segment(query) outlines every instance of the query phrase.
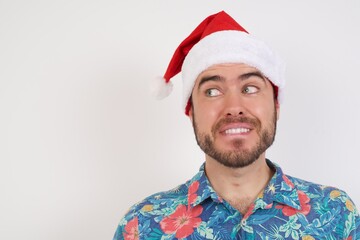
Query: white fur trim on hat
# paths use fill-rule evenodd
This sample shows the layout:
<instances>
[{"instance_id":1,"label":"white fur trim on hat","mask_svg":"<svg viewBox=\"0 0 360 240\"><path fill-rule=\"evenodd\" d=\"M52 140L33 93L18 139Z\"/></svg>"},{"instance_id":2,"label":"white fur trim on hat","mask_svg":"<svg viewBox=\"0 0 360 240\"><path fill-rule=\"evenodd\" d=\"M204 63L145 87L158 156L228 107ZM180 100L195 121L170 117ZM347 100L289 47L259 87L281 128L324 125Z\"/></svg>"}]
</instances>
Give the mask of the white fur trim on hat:
<instances>
[{"instance_id":1,"label":"white fur trim on hat","mask_svg":"<svg viewBox=\"0 0 360 240\"><path fill-rule=\"evenodd\" d=\"M151 82L150 89L151 95L157 99L160 100L167 97L172 92L173 86L172 82L170 81L166 82L166 80L165 79L161 77L158 77L152 80L154 81Z\"/></svg>"},{"instance_id":2,"label":"white fur trim on hat","mask_svg":"<svg viewBox=\"0 0 360 240\"><path fill-rule=\"evenodd\" d=\"M264 74L272 83L278 87L278 97L279 101L282 100L282 93L285 82L285 64L275 52L263 42L242 31L227 30L213 33L204 38L195 45L192 48L186 57L182 66L183 92L183 107L185 108L189 98L190 98L197 77L205 70L213 65L227 63L243 63L256 68Z\"/></svg>"}]
</instances>

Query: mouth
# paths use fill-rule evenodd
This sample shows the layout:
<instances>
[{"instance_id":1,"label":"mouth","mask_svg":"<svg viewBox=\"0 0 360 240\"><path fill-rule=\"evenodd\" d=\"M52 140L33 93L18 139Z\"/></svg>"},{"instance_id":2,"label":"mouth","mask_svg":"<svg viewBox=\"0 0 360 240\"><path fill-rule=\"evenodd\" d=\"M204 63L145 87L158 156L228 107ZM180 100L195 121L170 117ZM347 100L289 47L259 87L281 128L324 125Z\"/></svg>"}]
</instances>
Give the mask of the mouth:
<instances>
[{"instance_id":1,"label":"mouth","mask_svg":"<svg viewBox=\"0 0 360 240\"><path fill-rule=\"evenodd\" d=\"M237 128L233 128L227 129L223 132L227 135L231 135L238 134L247 133L251 130L248 128L241 127Z\"/></svg>"},{"instance_id":2,"label":"mouth","mask_svg":"<svg viewBox=\"0 0 360 240\"><path fill-rule=\"evenodd\" d=\"M255 119L252 119L243 117L241 118L225 118L221 120L217 123L213 129L213 135L219 134L223 136L244 136L249 135L252 131L257 129L258 124Z\"/></svg>"}]
</instances>

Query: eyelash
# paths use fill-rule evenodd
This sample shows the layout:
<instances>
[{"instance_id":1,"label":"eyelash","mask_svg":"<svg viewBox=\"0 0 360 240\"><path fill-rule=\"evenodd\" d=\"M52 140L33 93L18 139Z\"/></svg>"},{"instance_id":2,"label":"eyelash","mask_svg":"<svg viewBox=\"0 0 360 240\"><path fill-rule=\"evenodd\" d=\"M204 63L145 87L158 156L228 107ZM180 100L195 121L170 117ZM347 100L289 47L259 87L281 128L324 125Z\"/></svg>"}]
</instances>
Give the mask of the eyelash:
<instances>
[{"instance_id":1,"label":"eyelash","mask_svg":"<svg viewBox=\"0 0 360 240\"><path fill-rule=\"evenodd\" d=\"M259 88L255 86L251 85L247 85L249 86L245 86L242 92L246 94L253 94L258 92L259 90ZM245 90L250 88L254 88L256 90L254 92L250 92L250 93Z\"/></svg>"},{"instance_id":2,"label":"eyelash","mask_svg":"<svg viewBox=\"0 0 360 240\"><path fill-rule=\"evenodd\" d=\"M258 92L259 90L260 89L256 86L252 85L248 85L243 88L242 93L247 94L254 94ZM210 88L205 90L205 95L208 97L215 97L221 94L221 91L219 89L215 88ZM217 93L213 94L210 93L214 91L217 91ZM248 91L248 89L253 89L253 91L251 92Z\"/></svg>"},{"instance_id":3,"label":"eyelash","mask_svg":"<svg viewBox=\"0 0 360 240\"><path fill-rule=\"evenodd\" d=\"M217 91L218 93L215 95L217 96L220 94L220 90L219 90L215 88L212 88L205 90L205 95L209 97L215 97L211 95L212 90L213 91Z\"/></svg>"}]
</instances>

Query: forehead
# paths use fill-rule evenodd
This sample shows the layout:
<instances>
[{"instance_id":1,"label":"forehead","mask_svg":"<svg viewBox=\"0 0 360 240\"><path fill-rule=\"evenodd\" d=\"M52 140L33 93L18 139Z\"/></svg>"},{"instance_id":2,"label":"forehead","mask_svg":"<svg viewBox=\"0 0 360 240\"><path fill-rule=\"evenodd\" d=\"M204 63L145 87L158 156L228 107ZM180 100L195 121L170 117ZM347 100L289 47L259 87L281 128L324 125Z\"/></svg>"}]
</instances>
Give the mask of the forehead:
<instances>
[{"instance_id":1,"label":"forehead","mask_svg":"<svg viewBox=\"0 0 360 240\"><path fill-rule=\"evenodd\" d=\"M238 76L242 74L253 72L260 72L258 69L253 67L246 64L238 63L228 63L226 64L217 64L212 66L208 68L198 75L198 76L195 82L195 86L199 84L200 80L204 77L205 77L213 75L222 75L220 76L227 75L231 76L233 75L237 77Z\"/></svg>"},{"instance_id":2,"label":"forehead","mask_svg":"<svg viewBox=\"0 0 360 240\"><path fill-rule=\"evenodd\" d=\"M246 69L253 70L257 70L257 69L253 67L243 63L226 63L222 64L216 64L211 66L203 71L200 75L205 72L220 69L233 68Z\"/></svg>"}]
</instances>

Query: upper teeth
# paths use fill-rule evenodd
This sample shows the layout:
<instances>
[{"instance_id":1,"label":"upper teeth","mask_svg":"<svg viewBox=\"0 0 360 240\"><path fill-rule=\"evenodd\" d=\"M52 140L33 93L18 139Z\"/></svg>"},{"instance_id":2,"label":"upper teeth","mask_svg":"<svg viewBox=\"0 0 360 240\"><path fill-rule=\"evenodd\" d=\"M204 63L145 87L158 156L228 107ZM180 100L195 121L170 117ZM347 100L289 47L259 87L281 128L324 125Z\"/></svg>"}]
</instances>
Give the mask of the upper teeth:
<instances>
[{"instance_id":1,"label":"upper teeth","mask_svg":"<svg viewBox=\"0 0 360 240\"><path fill-rule=\"evenodd\" d=\"M231 134L242 133L248 132L251 130L247 128L231 128L233 129L228 129L224 132L227 134Z\"/></svg>"}]
</instances>

